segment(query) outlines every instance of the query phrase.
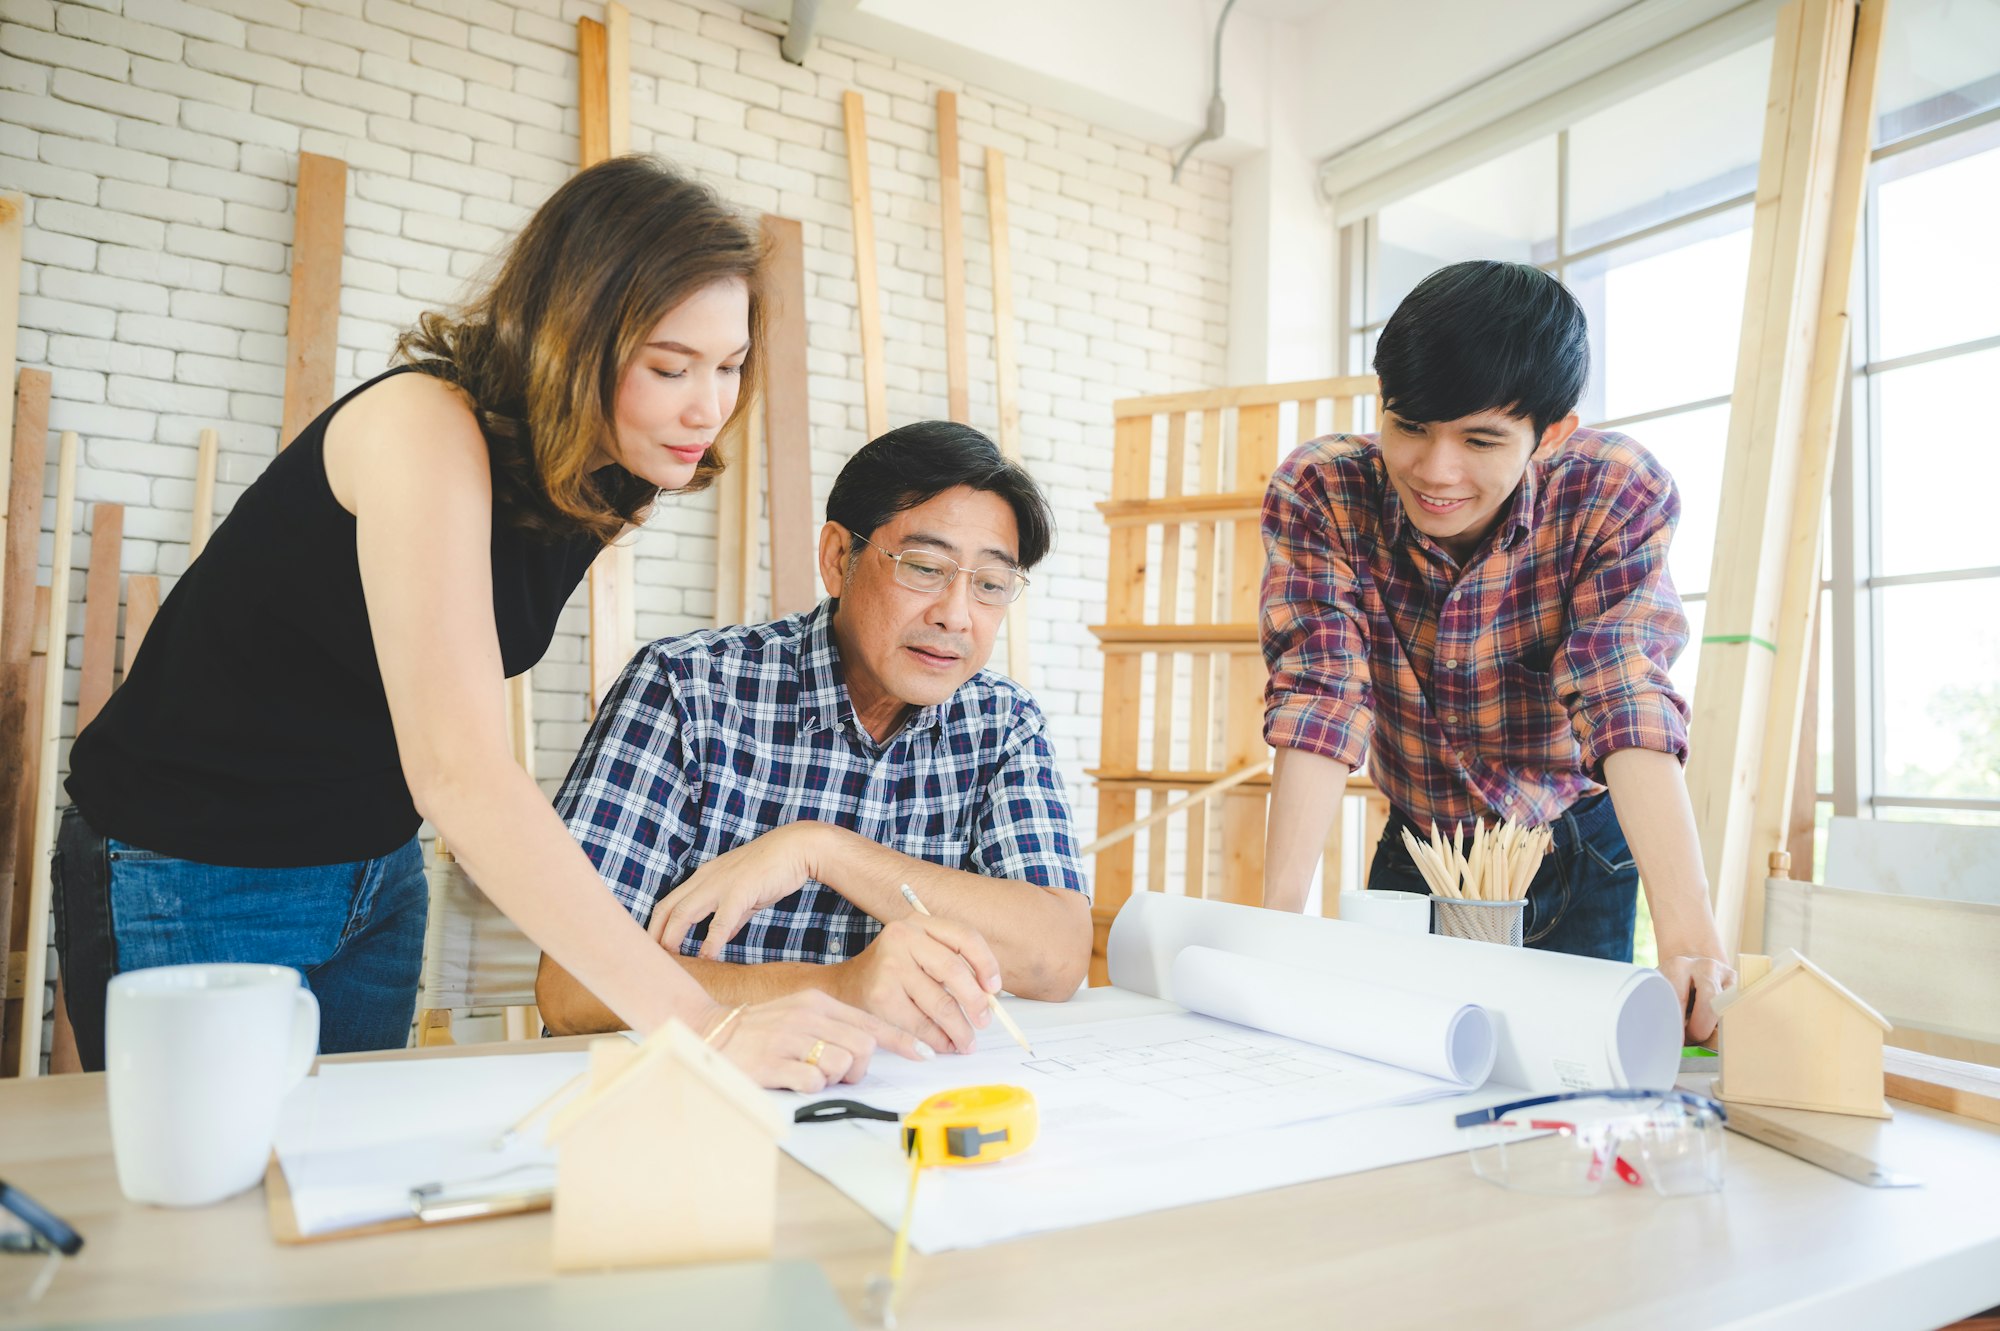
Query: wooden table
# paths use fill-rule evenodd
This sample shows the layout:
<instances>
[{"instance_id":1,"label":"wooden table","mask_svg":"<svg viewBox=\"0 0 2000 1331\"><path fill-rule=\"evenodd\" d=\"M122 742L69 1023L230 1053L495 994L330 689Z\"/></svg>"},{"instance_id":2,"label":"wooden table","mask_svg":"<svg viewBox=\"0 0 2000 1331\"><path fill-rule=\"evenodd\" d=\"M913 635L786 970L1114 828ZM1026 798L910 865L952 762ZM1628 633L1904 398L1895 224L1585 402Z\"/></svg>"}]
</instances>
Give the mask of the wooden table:
<instances>
[{"instance_id":1,"label":"wooden table","mask_svg":"<svg viewBox=\"0 0 2000 1331\"><path fill-rule=\"evenodd\" d=\"M2000 1304L2000 1128L1900 1103L1890 1124L1768 1111L1925 1178L1924 1189L1872 1191L1731 1134L1726 1190L1710 1197L1668 1199L1623 1187L1593 1198L1545 1198L1507 1192L1474 1178L1459 1155L913 1261L902 1325L912 1328L1145 1327L1514 1327L1926 1329ZM117 1191L100 1075L0 1082L0 1173L78 1226L88 1242L30 1317L0 1318L1 1327L520 1284L552 1279L547 1214L285 1248L270 1239L261 1189L209 1208L174 1212L126 1203ZM885 1266L890 1235L830 1186L788 1159L780 1166L778 1256L818 1261L856 1314L866 1278ZM485 1050L576 1049L582 1041L561 1040ZM1101 1003L1079 1002L1079 1016L1107 1015Z\"/></svg>"}]
</instances>

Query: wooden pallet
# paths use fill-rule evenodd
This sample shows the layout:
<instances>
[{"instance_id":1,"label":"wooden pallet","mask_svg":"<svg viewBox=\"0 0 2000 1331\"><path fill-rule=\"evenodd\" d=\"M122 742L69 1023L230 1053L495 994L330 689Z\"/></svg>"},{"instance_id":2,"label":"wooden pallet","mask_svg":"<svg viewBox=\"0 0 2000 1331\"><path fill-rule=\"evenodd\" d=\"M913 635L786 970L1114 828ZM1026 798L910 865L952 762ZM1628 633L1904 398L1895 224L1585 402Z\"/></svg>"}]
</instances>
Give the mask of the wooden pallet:
<instances>
[{"instance_id":1,"label":"wooden pallet","mask_svg":"<svg viewBox=\"0 0 2000 1331\"><path fill-rule=\"evenodd\" d=\"M1284 450L1330 431L1353 428L1356 401L1376 392L1373 377L1358 376L1127 399L1116 404L1112 494L1100 507L1109 526L1106 622L1093 628L1104 654L1104 707L1096 781L1099 837L1094 845L1097 942L1092 978L1103 980L1103 943L1109 924L1135 887L1251 903L1261 902L1269 753L1263 739L1264 664L1257 635L1265 558L1259 521L1263 494ZM1338 845L1330 858L1337 896Z\"/></svg>"}]
</instances>

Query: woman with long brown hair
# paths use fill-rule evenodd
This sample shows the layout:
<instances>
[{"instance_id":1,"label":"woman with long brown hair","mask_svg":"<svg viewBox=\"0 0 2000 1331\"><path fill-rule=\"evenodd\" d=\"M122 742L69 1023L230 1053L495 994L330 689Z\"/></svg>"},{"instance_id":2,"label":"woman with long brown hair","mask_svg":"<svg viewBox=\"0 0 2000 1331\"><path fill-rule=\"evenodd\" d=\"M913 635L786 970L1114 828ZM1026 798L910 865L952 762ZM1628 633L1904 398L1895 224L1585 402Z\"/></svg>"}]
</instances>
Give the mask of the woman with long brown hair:
<instances>
[{"instance_id":1,"label":"woman with long brown hair","mask_svg":"<svg viewBox=\"0 0 2000 1331\"><path fill-rule=\"evenodd\" d=\"M104 986L117 971L184 962L253 961L296 966L321 1002L323 1052L402 1046L413 1014L428 905L417 827L427 817L488 895L537 943L641 1032L679 1017L764 1084L809 1090L860 1075L876 1042L915 1057L911 1037L814 991L743 1010L734 1021L617 904L534 782L508 758L504 687L547 651L559 612L598 552L662 496L703 487L719 469L715 437L752 396L762 311L757 238L707 189L646 158L624 157L587 170L559 188L526 225L484 293L454 317L430 313L398 343L399 366L351 391L300 432L248 489L162 606L124 685L75 743L58 855L58 931L70 1013L86 1067L102 1066Z\"/></svg>"}]
</instances>

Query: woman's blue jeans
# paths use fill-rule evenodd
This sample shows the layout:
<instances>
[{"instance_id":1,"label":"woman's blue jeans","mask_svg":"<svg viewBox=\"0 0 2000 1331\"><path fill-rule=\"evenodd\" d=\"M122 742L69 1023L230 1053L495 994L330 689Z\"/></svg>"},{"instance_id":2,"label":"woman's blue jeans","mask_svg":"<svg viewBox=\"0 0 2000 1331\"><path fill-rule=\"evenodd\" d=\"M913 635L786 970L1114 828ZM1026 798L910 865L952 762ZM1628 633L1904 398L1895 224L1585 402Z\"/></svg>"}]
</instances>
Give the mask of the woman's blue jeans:
<instances>
[{"instance_id":1,"label":"woman's blue jeans","mask_svg":"<svg viewBox=\"0 0 2000 1331\"><path fill-rule=\"evenodd\" d=\"M263 962L298 969L320 1003L322 1054L404 1047L413 1021L428 909L428 887L417 839L384 856L352 863L276 869L228 867L176 859L97 834L75 807L63 813L54 867L58 939L68 1008L85 1068L102 1069L105 986L115 973L158 966L202 962Z\"/></svg>"},{"instance_id":2,"label":"woman's blue jeans","mask_svg":"<svg viewBox=\"0 0 2000 1331\"><path fill-rule=\"evenodd\" d=\"M1524 933L1528 947L1628 962L1632 959L1639 880L1637 869L1608 794L1600 793L1578 802L1554 823L1554 845L1530 887ZM1368 889L1429 893L1429 888L1402 843L1401 831L1411 824L1399 813L1392 813L1374 856L1368 876ZM1411 828L1420 840L1428 840L1428 828Z\"/></svg>"}]
</instances>

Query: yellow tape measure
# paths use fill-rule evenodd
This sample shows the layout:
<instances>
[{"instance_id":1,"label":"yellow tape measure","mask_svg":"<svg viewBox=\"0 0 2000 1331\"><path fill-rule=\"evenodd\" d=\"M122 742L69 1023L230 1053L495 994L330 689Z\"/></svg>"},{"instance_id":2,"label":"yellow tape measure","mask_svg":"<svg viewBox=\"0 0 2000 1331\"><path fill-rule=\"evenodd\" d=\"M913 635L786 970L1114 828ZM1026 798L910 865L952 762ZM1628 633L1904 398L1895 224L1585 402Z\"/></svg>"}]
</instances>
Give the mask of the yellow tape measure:
<instances>
[{"instance_id":1,"label":"yellow tape measure","mask_svg":"<svg viewBox=\"0 0 2000 1331\"><path fill-rule=\"evenodd\" d=\"M1038 1133L1038 1110L1033 1095L1023 1087L987 1085L947 1091L931 1097L902 1118L903 1149L918 1167L954 1167L987 1163L1020 1153L1033 1143Z\"/></svg>"},{"instance_id":2,"label":"yellow tape measure","mask_svg":"<svg viewBox=\"0 0 2000 1331\"><path fill-rule=\"evenodd\" d=\"M1026 1088L1003 1085L984 1085L950 1090L933 1096L902 1116L851 1101L825 1101L802 1107L794 1116L799 1123L868 1119L900 1123L902 1148L911 1165L903 1219L897 1231L888 1281L878 1289L879 1276L870 1282L869 1297L886 1326L894 1326L894 1312L905 1269L918 1180L925 1169L987 1164L1016 1155L1030 1147L1039 1133L1039 1113L1034 1097Z\"/></svg>"}]
</instances>

